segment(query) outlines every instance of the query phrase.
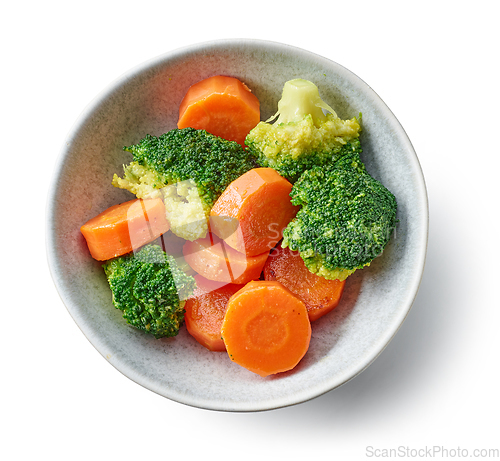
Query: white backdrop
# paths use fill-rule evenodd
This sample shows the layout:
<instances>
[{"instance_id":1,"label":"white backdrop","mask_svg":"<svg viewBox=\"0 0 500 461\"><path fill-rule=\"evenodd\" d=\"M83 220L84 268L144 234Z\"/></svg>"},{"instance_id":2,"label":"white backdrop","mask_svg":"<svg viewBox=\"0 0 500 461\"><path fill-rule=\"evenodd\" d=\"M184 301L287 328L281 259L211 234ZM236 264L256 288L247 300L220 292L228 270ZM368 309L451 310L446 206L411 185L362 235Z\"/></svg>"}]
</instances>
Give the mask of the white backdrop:
<instances>
[{"instance_id":1,"label":"white backdrop","mask_svg":"<svg viewBox=\"0 0 500 461\"><path fill-rule=\"evenodd\" d=\"M499 394L500 304L497 287L499 253L497 237L499 147L496 141L500 118L497 15L494 1L458 2L424 0L412 3L388 1L270 3L259 0L237 6L237 2L126 2L89 0L78 4L48 0L11 3L2 7L1 46L1 144L4 167L1 183L6 200L0 229L3 245L1 350L2 354L0 458L7 460L168 459L184 456L207 460L308 458L358 460L384 456L419 458L499 456ZM419 294L405 323L384 352L367 370L344 386L309 402L278 410L244 415L195 409L160 397L130 381L106 362L81 333L60 300L47 270L44 237L45 202L51 174L66 134L86 105L107 85L135 65L178 47L219 38L261 38L297 46L324 56L343 65L367 82L389 106L406 130L420 160L427 184L430 204L430 230L427 263Z\"/></svg>"}]
</instances>

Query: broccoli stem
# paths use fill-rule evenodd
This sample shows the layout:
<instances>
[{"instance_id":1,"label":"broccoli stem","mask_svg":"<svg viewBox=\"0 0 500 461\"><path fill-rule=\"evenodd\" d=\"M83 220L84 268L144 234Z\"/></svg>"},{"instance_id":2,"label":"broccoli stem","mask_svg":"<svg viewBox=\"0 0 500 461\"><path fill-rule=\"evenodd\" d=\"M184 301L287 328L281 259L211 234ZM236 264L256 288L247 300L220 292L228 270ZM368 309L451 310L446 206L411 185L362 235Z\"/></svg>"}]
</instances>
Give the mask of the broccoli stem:
<instances>
[{"instance_id":1,"label":"broccoli stem","mask_svg":"<svg viewBox=\"0 0 500 461\"><path fill-rule=\"evenodd\" d=\"M281 99L278 103L278 112L269 120L272 120L277 117L276 124L286 123L299 121L306 115L311 115L314 123L317 126L326 119L323 109L331 113L336 116L335 111L321 99L317 86L313 83L304 79L296 79L285 82Z\"/></svg>"}]
</instances>

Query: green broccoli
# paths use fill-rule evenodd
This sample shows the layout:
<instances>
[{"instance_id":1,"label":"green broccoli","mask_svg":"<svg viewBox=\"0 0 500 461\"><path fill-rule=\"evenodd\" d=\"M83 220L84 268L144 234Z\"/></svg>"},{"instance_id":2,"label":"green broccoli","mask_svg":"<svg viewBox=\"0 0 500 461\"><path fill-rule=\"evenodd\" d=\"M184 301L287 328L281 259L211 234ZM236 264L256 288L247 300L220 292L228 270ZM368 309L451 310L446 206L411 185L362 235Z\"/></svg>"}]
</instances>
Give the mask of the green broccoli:
<instances>
[{"instance_id":1,"label":"green broccoli","mask_svg":"<svg viewBox=\"0 0 500 461\"><path fill-rule=\"evenodd\" d=\"M358 140L360 129L360 125L357 119L343 120L338 117L332 108L325 103L320 97L318 87L311 82L301 79L295 79L285 83L281 99L278 104L278 112L266 122L260 122L248 135L245 142L252 154L256 156L259 165L273 168L293 183L298 179L303 172L315 166L326 165L354 149L360 149ZM268 122L278 117L273 124ZM327 115L322 111L329 111Z\"/></svg>"},{"instance_id":2,"label":"green broccoli","mask_svg":"<svg viewBox=\"0 0 500 461\"><path fill-rule=\"evenodd\" d=\"M193 293L195 282L193 277L185 274L177 265L175 259L164 252L159 245L150 244L143 247L137 252L115 258L104 263L103 267L111 289L114 306L123 312L123 316L129 324L158 338L165 337L171 337L177 335L184 319L184 308L185 300Z\"/></svg>"},{"instance_id":3,"label":"green broccoli","mask_svg":"<svg viewBox=\"0 0 500 461\"><path fill-rule=\"evenodd\" d=\"M290 194L294 205L302 205L300 210L284 231L283 246L299 252L306 266L311 272L328 279L344 280L357 269L368 266L375 257L381 254L391 236L396 224L396 200L392 193L367 173L356 152L326 167L315 167L305 172L294 185Z\"/></svg>"},{"instance_id":4,"label":"green broccoli","mask_svg":"<svg viewBox=\"0 0 500 461\"><path fill-rule=\"evenodd\" d=\"M164 199L168 219L173 233L181 237L192 241L205 236L208 229L207 220L212 205L231 182L247 171L257 166L253 155L244 149L238 143L226 140L203 131L190 128L172 130L158 137L146 135L138 144L123 148L133 154L133 161L124 168L124 177L120 178L115 174L112 182L114 186L129 190L139 198L149 198L160 197Z\"/></svg>"}]
</instances>

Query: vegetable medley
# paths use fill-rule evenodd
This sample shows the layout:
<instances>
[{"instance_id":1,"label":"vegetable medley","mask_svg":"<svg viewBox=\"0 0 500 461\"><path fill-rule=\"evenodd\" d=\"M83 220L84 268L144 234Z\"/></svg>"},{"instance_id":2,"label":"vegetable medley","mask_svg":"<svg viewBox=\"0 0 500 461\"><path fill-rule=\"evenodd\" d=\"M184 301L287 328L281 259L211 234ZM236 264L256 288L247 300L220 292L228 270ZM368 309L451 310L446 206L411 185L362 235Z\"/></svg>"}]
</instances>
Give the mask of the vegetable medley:
<instances>
[{"instance_id":1,"label":"vegetable medley","mask_svg":"<svg viewBox=\"0 0 500 461\"><path fill-rule=\"evenodd\" d=\"M80 227L92 257L102 262L114 306L121 311L127 323L157 338L176 336L184 324L193 339L210 351L225 351L230 360L263 377L293 369L307 353L311 339L311 323L333 310L340 302L347 278L355 271L367 266L384 250L396 225L396 199L390 191L369 175L361 159L360 122L358 118L343 121L320 96L318 88L311 82L299 78L286 82L274 118L261 122L259 100L244 83L234 77L214 76L201 81L189 88L179 108L178 127L158 137L147 134L137 144L123 148L133 156L120 177L117 173L112 179L113 186L129 190L136 197L107 209Z\"/></svg>"}]
</instances>

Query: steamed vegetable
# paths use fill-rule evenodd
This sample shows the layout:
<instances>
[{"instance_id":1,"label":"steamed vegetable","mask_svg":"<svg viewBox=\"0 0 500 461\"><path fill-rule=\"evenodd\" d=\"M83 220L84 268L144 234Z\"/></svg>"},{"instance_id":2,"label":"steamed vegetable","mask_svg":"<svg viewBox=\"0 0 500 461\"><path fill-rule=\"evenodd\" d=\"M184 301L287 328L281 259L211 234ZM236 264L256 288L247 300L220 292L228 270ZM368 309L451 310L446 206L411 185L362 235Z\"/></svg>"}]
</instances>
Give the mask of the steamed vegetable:
<instances>
[{"instance_id":1,"label":"steamed vegetable","mask_svg":"<svg viewBox=\"0 0 500 461\"><path fill-rule=\"evenodd\" d=\"M291 183L282 177L273 168L256 168L245 173L230 184L215 203L210 213L211 217L211 230L221 238L230 246L243 253L252 256L267 252L281 239L283 230L299 210L290 202Z\"/></svg>"},{"instance_id":2,"label":"steamed vegetable","mask_svg":"<svg viewBox=\"0 0 500 461\"><path fill-rule=\"evenodd\" d=\"M229 246L215 235L209 233L207 237L191 242L186 242L183 249L184 258L187 263L193 270L209 280L221 282L238 284L242 285L248 282L259 278L268 256L270 252L265 252L258 255L249 256L235 250Z\"/></svg>"},{"instance_id":3,"label":"steamed vegetable","mask_svg":"<svg viewBox=\"0 0 500 461\"><path fill-rule=\"evenodd\" d=\"M217 75L203 80L193 85L189 88L180 105L179 112L178 128L192 127L198 129L203 129L210 133L243 145L246 137L250 130L260 122L260 104L257 98L244 83L233 77Z\"/></svg>"},{"instance_id":4,"label":"steamed vegetable","mask_svg":"<svg viewBox=\"0 0 500 461\"><path fill-rule=\"evenodd\" d=\"M228 354L232 361L263 377L273 374L293 369L300 361L308 350L311 336L311 327L306 308L304 304L279 282L259 281L254 281L249 283L229 299L222 327L222 335Z\"/></svg>"},{"instance_id":5,"label":"steamed vegetable","mask_svg":"<svg viewBox=\"0 0 500 461\"><path fill-rule=\"evenodd\" d=\"M277 281L283 284L287 288L296 296L303 301L306 306L310 321L314 321L318 319L331 311L339 304L345 285L345 281L333 280L329 280L312 273L306 267L299 253L292 251L288 248L283 248L279 244L271 253L267 260L263 270L264 279L270 281Z\"/></svg>"},{"instance_id":6,"label":"steamed vegetable","mask_svg":"<svg viewBox=\"0 0 500 461\"><path fill-rule=\"evenodd\" d=\"M245 141L250 150L258 159L259 165L276 169L280 174L292 182L296 182L303 172L315 166L327 165L349 152L361 150L359 139L360 125L357 119L342 120L329 105L320 98L318 87L311 82L303 79L295 79L285 83L281 99L278 103L278 112L268 121L259 123L255 128L251 130ZM277 117L274 123L269 122Z\"/></svg>"},{"instance_id":7,"label":"steamed vegetable","mask_svg":"<svg viewBox=\"0 0 500 461\"><path fill-rule=\"evenodd\" d=\"M86 240L90 253L94 259L102 261L128 253L154 240L170 228L165 216L165 208L161 199L153 199L147 200L135 199L109 208L85 223L80 229Z\"/></svg>"},{"instance_id":8,"label":"steamed vegetable","mask_svg":"<svg viewBox=\"0 0 500 461\"><path fill-rule=\"evenodd\" d=\"M186 275L177 265L174 258L165 254L159 245L150 244L145 246L138 252L112 259L103 265L112 293L112 300L115 307L123 312L123 317L131 325L158 338L176 336L183 322L185 301L193 292L195 285L193 277Z\"/></svg>"},{"instance_id":9,"label":"steamed vegetable","mask_svg":"<svg viewBox=\"0 0 500 461\"><path fill-rule=\"evenodd\" d=\"M185 322L188 332L202 345L210 351L226 351L225 345L221 337L221 329L228 302L232 295L241 289L243 285L230 284L209 280L199 275L195 275L196 287L193 294L186 302L185 307Z\"/></svg>"},{"instance_id":10,"label":"steamed vegetable","mask_svg":"<svg viewBox=\"0 0 500 461\"><path fill-rule=\"evenodd\" d=\"M299 252L306 266L311 272L330 280L344 280L356 270L369 265L373 259L380 255L389 241L396 225L396 216L397 204L393 194L364 170L356 160L338 167L334 164L327 167L316 167L305 172L293 186L291 194L293 204L302 206L295 218L285 229L282 246Z\"/></svg>"}]
</instances>

